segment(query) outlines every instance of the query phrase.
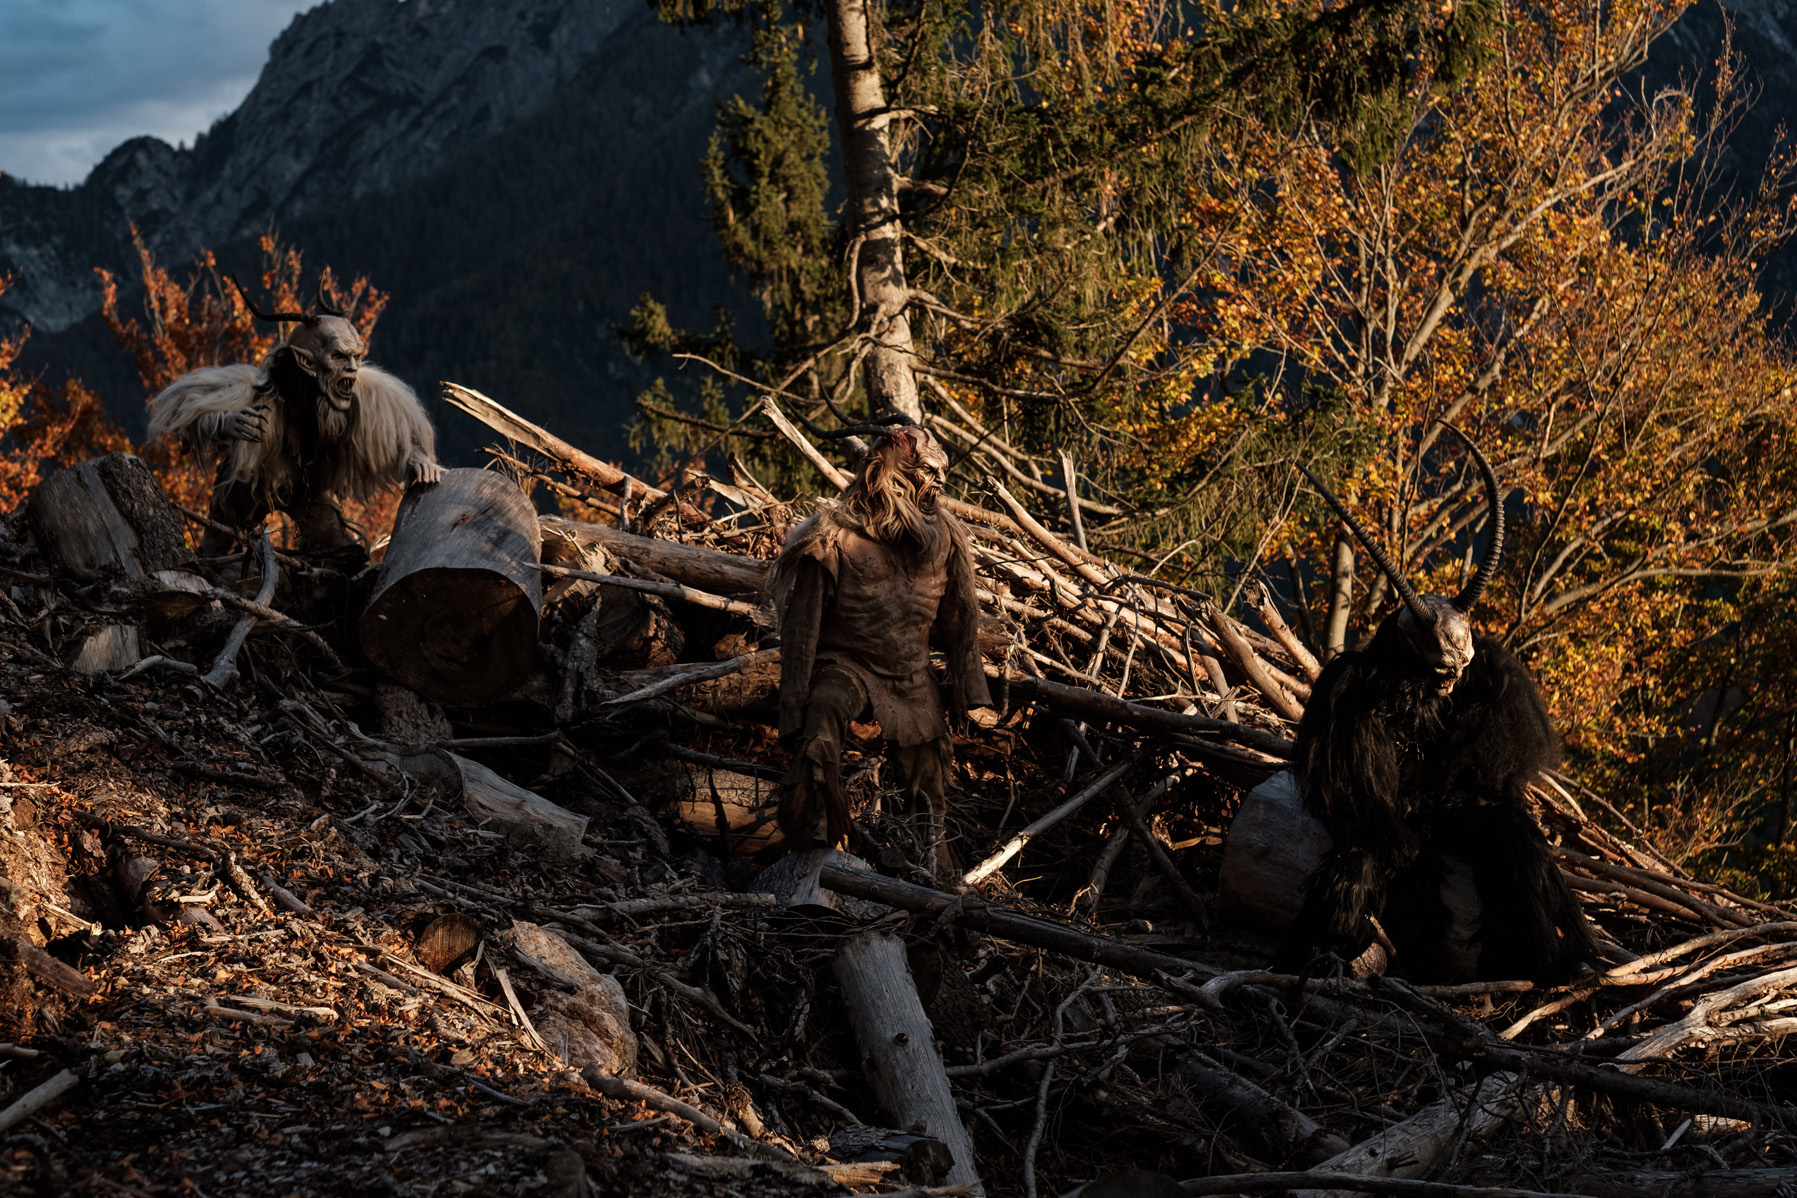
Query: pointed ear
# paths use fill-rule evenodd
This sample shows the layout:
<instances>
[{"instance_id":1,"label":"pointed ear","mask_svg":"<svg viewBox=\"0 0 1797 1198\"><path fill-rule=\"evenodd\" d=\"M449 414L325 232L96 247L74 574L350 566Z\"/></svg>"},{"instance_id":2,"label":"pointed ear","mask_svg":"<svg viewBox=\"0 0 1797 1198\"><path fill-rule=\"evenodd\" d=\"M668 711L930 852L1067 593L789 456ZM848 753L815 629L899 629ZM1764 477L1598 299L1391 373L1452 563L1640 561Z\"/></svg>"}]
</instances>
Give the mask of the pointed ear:
<instances>
[{"instance_id":1,"label":"pointed ear","mask_svg":"<svg viewBox=\"0 0 1797 1198\"><path fill-rule=\"evenodd\" d=\"M309 375L315 378L318 376L318 369L310 354L290 344L287 349L301 369Z\"/></svg>"}]
</instances>

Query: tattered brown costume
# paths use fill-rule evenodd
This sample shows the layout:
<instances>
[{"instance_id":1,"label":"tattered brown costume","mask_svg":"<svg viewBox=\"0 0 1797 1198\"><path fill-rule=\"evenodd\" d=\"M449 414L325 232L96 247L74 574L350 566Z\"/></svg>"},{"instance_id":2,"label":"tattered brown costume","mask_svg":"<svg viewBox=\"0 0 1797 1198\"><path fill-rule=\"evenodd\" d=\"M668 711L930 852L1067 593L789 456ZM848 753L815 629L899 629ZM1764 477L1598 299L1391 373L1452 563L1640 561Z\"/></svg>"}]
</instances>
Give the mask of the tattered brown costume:
<instances>
[{"instance_id":1,"label":"tattered brown costume","mask_svg":"<svg viewBox=\"0 0 1797 1198\"><path fill-rule=\"evenodd\" d=\"M978 651L978 609L970 547L963 527L934 501L947 458L924 430L911 425L876 443L847 493L794 530L774 568L773 587L782 645L780 732L783 738L797 737L794 764L787 777L779 811L782 831L797 844L812 843L824 822L830 843L841 848L850 838L850 812L840 784L840 757L850 721L870 714L880 724L897 782L915 811L919 795L928 799L931 849L939 862L946 862L943 836L951 752L941 692L929 664L932 646L943 651L956 719L991 702Z\"/></svg>"}]
</instances>

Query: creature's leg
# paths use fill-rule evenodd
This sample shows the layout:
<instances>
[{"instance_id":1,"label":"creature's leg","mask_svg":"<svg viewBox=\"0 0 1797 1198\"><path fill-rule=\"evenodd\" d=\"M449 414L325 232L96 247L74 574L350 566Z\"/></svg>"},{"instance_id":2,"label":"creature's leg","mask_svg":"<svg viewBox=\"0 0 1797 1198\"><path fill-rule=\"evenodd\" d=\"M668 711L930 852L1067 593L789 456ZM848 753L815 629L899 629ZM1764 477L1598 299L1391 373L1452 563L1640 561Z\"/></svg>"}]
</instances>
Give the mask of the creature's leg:
<instances>
[{"instance_id":1,"label":"creature's leg","mask_svg":"<svg viewBox=\"0 0 1797 1198\"><path fill-rule=\"evenodd\" d=\"M330 499L300 493L285 509L292 518L299 534L301 547L309 552L326 552L344 548L357 543L353 532L343 515L340 505Z\"/></svg>"},{"instance_id":2,"label":"creature's leg","mask_svg":"<svg viewBox=\"0 0 1797 1198\"><path fill-rule=\"evenodd\" d=\"M1528 811L1508 806L1466 806L1440 816L1442 848L1464 858L1472 867L1482 905L1479 976L1486 979L1528 978L1545 984L1567 981L1584 965L1598 960L1592 933L1571 890L1555 864L1545 836Z\"/></svg>"},{"instance_id":3,"label":"creature's leg","mask_svg":"<svg viewBox=\"0 0 1797 1198\"><path fill-rule=\"evenodd\" d=\"M926 837L937 881L945 881L959 875L958 862L947 840L946 829L947 803L947 781L951 765L951 741L944 737L921 744L901 746L887 742L887 755L914 823L923 815L927 821Z\"/></svg>"},{"instance_id":4,"label":"creature's leg","mask_svg":"<svg viewBox=\"0 0 1797 1198\"><path fill-rule=\"evenodd\" d=\"M1321 862L1305 882L1302 908L1272 964L1275 970L1295 973L1320 954L1333 952L1345 962L1359 956L1374 939L1369 918L1383 914L1392 869L1367 851L1349 848L1333 852Z\"/></svg>"},{"instance_id":5,"label":"creature's leg","mask_svg":"<svg viewBox=\"0 0 1797 1198\"><path fill-rule=\"evenodd\" d=\"M806 708L804 724L792 765L780 790L778 821L783 833L798 848L821 842L837 848L848 846L852 833L849 805L840 783L840 758L849 723L867 707L867 696L858 679L845 671L824 665L814 674Z\"/></svg>"},{"instance_id":6,"label":"creature's leg","mask_svg":"<svg viewBox=\"0 0 1797 1198\"><path fill-rule=\"evenodd\" d=\"M259 528L269 513L269 507L258 496L254 487L242 481L228 480L222 467L210 498L209 516L214 522L234 528L252 529ZM231 535L208 527L202 535L198 551L201 556L219 556L230 551L234 541Z\"/></svg>"},{"instance_id":7,"label":"creature's leg","mask_svg":"<svg viewBox=\"0 0 1797 1198\"><path fill-rule=\"evenodd\" d=\"M1442 896L1445 868L1439 852L1426 843L1412 863L1398 872L1391 881L1381 923L1399 953L1396 964L1409 979L1425 981L1470 980L1448 976L1451 967L1444 949L1453 917Z\"/></svg>"}]
</instances>

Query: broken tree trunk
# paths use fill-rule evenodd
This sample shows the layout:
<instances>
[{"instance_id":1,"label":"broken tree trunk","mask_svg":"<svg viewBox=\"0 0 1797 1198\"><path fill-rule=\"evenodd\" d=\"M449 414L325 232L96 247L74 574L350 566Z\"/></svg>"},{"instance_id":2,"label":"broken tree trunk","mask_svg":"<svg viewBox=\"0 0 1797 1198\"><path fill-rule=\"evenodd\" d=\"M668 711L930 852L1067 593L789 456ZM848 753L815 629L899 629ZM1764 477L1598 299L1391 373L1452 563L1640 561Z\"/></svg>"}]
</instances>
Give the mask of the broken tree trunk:
<instances>
[{"instance_id":1,"label":"broken tree trunk","mask_svg":"<svg viewBox=\"0 0 1797 1198\"><path fill-rule=\"evenodd\" d=\"M439 484L413 487L402 501L373 595L359 623L363 652L385 673L423 695L451 706L469 707L503 698L525 683L537 662L537 635L543 583L536 567L541 536L536 512L512 480L491 470L457 469L446 472Z\"/></svg>"},{"instance_id":2,"label":"broken tree trunk","mask_svg":"<svg viewBox=\"0 0 1797 1198\"><path fill-rule=\"evenodd\" d=\"M631 476L616 466L591 456L532 423L479 392L453 383L444 383L444 401L468 414L508 440L542 453L572 473L591 479L606 488L626 493L635 498L653 500L665 497L665 492Z\"/></svg>"},{"instance_id":3,"label":"broken tree trunk","mask_svg":"<svg viewBox=\"0 0 1797 1198\"><path fill-rule=\"evenodd\" d=\"M1483 1138L1511 1119L1524 1119L1547 1104L1547 1095L1541 1087L1525 1082L1514 1073L1495 1073L1476 1082L1471 1091L1437 1103L1313 1167L1314 1172L1384 1178L1417 1178L1429 1175L1447 1155L1459 1145ZM1328 1191L1299 1189L1292 1191L1294 1198L1328 1198Z\"/></svg>"},{"instance_id":4,"label":"broken tree trunk","mask_svg":"<svg viewBox=\"0 0 1797 1198\"><path fill-rule=\"evenodd\" d=\"M176 593L198 579L187 570L193 559L186 545L183 521L146 465L134 456L118 453L80 463L50 476L34 490L27 510L39 547L65 572L87 583L110 579L151 580ZM75 644L68 664L78 672L118 671L140 660L140 631L136 624L108 623L90 629ZM154 614L157 587L148 588Z\"/></svg>"},{"instance_id":5,"label":"broken tree trunk","mask_svg":"<svg viewBox=\"0 0 1797 1198\"><path fill-rule=\"evenodd\" d=\"M935 1043L933 1029L918 997L902 940L883 932L863 932L848 939L835 955L835 970L869 1081L881 1105L903 1130L940 1140L954 1159L945 1179L948 1185L971 1185L975 1194L982 1193L970 1139L960 1119Z\"/></svg>"},{"instance_id":6,"label":"broken tree trunk","mask_svg":"<svg viewBox=\"0 0 1797 1198\"><path fill-rule=\"evenodd\" d=\"M1284 770L1249 792L1228 832L1219 880L1219 905L1224 918L1252 925L1281 936L1292 926L1302 905L1304 882L1333 847L1327 827L1305 809L1294 774ZM1455 859L1445 858L1446 871L1441 894L1453 918L1437 954L1429 960L1404 962L1411 975L1452 981L1475 975L1480 902L1468 867Z\"/></svg>"},{"instance_id":7,"label":"broken tree trunk","mask_svg":"<svg viewBox=\"0 0 1797 1198\"><path fill-rule=\"evenodd\" d=\"M578 856L589 818L575 814L531 792L511 783L484 765L453 753L444 754L460 774L463 800L472 816L504 825L509 837L539 844L551 855Z\"/></svg>"}]
</instances>

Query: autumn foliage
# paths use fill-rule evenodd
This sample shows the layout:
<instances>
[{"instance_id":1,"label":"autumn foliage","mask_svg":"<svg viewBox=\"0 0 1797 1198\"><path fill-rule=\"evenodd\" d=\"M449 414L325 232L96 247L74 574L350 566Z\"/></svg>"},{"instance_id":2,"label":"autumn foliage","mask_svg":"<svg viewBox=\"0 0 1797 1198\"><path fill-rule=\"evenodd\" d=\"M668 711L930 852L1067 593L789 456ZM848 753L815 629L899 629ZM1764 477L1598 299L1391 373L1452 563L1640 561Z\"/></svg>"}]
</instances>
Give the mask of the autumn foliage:
<instances>
[{"instance_id":1,"label":"autumn foliage","mask_svg":"<svg viewBox=\"0 0 1797 1198\"><path fill-rule=\"evenodd\" d=\"M74 380L53 389L20 374L14 365L26 337L22 334L10 341L0 341L0 513L17 509L46 474L89 457L129 447L123 432L108 418L97 396ZM6 281L0 278L0 293L5 290Z\"/></svg>"}]
</instances>

